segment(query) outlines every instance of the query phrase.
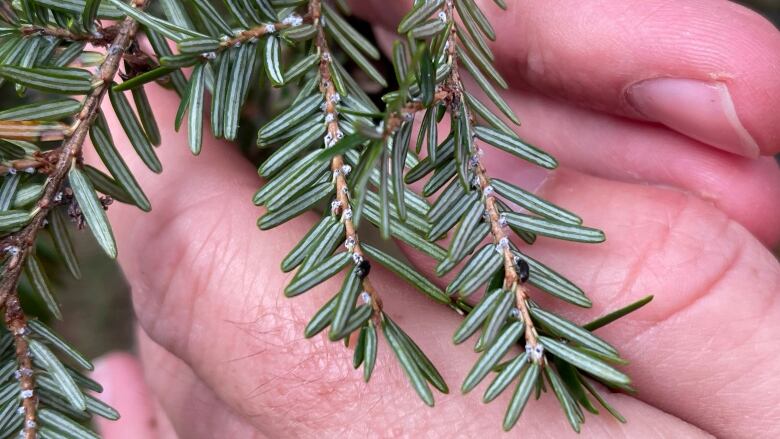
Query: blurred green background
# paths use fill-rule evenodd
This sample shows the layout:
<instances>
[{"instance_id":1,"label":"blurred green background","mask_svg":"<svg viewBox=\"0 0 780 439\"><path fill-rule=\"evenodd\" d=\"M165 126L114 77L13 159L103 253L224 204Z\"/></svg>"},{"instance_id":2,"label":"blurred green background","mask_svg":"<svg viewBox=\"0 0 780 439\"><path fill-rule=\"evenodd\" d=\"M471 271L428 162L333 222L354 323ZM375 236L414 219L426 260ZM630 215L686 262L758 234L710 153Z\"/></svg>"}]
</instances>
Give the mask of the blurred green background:
<instances>
[{"instance_id":1,"label":"blurred green background","mask_svg":"<svg viewBox=\"0 0 780 439\"><path fill-rule=\"evenodd\" d=\"M90 357L95 357L109 351L132 349L133 341L133 312L129 297L129 288L120 270L114 262L105 258L100 250L92 241L88 233L74 233L79 258L85 276L80 280L76 280L63 270L49 269L49 274L55 286L55 290L61 303L64 316L63 321L56 324L63 335ZM746 0L741 2L759 11L780 25L780 0ZM0 98L8 96L13 92L9 87L3 87Z\"/></svg>"}]
</instances>

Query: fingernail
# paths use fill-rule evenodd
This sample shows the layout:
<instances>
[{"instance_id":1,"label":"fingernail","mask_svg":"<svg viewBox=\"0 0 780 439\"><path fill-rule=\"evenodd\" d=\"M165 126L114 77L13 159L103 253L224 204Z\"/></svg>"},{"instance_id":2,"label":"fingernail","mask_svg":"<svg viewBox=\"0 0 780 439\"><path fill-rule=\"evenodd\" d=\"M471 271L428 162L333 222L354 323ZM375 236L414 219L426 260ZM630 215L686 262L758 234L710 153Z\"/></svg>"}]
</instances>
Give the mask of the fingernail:
<instances>
[{"instance_id":1,"label":"fingernail","mask_svg":"<svg viewBox=\"0 0 780 439\"><path fill-rule=\"evenodd\" d=\"M752 158L759 157L759 146L741 122L726 84L719 82L708 82L688 79L658 78L642 81L631 85L627 91L627 100L636 110L647 118L695 139L732 153Z\"/></svg>"}]
</instances>

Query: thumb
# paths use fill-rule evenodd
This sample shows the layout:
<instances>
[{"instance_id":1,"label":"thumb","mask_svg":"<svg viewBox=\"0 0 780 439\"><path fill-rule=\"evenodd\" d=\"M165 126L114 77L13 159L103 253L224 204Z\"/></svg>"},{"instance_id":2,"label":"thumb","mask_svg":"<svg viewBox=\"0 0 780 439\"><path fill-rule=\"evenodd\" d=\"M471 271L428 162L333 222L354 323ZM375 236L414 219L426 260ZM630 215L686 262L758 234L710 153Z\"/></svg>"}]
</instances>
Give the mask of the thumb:
<instances>
[{"instance_id":1,"label":"thumb","mask_svg":"<svg viewBox=\"0 0 780 439\"><path fill-rule=\"evenodd\" d=\"M144 378L141 366L137 358L129 353L121 352L114 352L105 355L95 361L95 370L91 377L103 385L104 391L99 395L100 399L117 409L122 417L118 421L112 421L97 417L95 421L96 427L104 439L126 439L137 438L160 439L175 439L177 436L163 412L157 409L153 398Z\"/></svg>"}]
</instances>

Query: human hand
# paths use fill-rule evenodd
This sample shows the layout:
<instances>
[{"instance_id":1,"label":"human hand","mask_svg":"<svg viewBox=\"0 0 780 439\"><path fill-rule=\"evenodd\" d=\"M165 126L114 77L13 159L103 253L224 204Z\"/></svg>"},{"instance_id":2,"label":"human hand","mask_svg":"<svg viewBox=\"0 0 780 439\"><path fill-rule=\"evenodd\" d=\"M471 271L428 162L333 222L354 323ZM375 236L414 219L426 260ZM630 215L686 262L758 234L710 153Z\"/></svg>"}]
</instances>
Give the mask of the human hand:
<instances>
[{"instance_id":1,"label":"human hand","mask_svg":"<svg viewBox=\"0 0 780 439\"><path fill-rule=\"evenodd\" d=\"M632 362L626 369L639 393L635 397L614 393L608 398L630 420L625 426L606 416L587 416L583 437L777 437L780 432L779 394L780 346L780 265L766 248L780 242L780 169L769 155L780 151L780 125L775 121L780 92L780 32L742 7L721 0L602 0L577 3L549 0L512 3L508 12L492 16L499 38L495 48L500 69L513 87L506 95L523 122L518 134L556 156L562 168L547 176L492 149L486 151L485 163L490 173L536 191L607 232L607 243L591 246L541 239L527 251L579 284L595 302L592 310L577 310L557 302L551 307L580 322L648 294L657 296L652 304L598 332ZM98 368L110 401L124 413L124 421L102 425L105 437L172 437L201 438L377 436L444 437L498 437L507 397L484 406L477 395L437 395L436 408L427 410L418 400L389 350L382 343L374 377L368 386L351 367L351 351L321 337L303 339L303 326L338 285L334 281L291 301L280 294L290 277L278 270L279 261L310 226L315 215L299 218L269 233L256 231L255 222L261 212L248 202L260 183L254 170L231 145L209 140L198 159L188 155L185 136L172 131L177 99L161 90L149 94L158 116L165 144L159 150L166 172L154 177L139 163L131 163L155 207L149 215L127 206L114 206L109 212L119 240L120 260L133 289L144 378L127 357L109 357ZM473 363L475 355L468 346L453 346L450 341L459 318L375 267L371 275L389 313L415 338L455 389ZM529 404L515 430L527 435L562 437L573 435L554 398L546 394L539 403ZM404 8L377 1L361 3L357 12L392 25Z\"/></svg>"}]
</instances>

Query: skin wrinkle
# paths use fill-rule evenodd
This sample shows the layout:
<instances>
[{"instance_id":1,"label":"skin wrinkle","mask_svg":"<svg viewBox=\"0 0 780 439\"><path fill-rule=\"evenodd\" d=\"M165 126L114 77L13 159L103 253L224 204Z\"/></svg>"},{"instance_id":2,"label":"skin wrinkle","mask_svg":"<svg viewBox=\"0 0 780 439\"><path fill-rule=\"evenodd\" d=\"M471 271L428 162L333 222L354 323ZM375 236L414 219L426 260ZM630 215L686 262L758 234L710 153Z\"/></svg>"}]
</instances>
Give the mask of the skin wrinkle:
<instances>
[{"instance_id":1,"label":"skin wrinkle","mask_svg":"<svg viewBox=\"0 0 780 439\"><path fill-rule=\"evenodd\" d=\"M626 20L626 27L623 27L625 31L629 32L635 29L641 29L647 21L651 19L664 10L668 9L672 5L675 7L679 7L677 0L664 0L664 1L650 7L645 16L638 21L634 27L629 27L629 20ZM633 12L631 6L627 5L623 12L625 15L630 17L630 12ZM617 21L621 23L621 20Z\"/></svg>"},{"instance_id":2,"label":"skin wrinkle","mask_svg":"<svg viewBox=\"0 0 780 439\"><path fill-rule=\"evenodd\" d=\"M779 302L777 294L768 294L763 302L756 307L761 311L755 316L746 316L740 321L735 321L734 324L749 323L758 328L768 327L768 323L770 320L770 313L766 310L777 310ZM741 363L747 368L733 381L751 381L755 371L763 368L768 364L776 357L776 353L767 350L762 356L756 357L754 352L754 355L750 361ZM759 348L762 344L761 340L754 340L759 336L758 332L752 331L747 334L747 338L741 340L740 344ZM734 263L744 258L744 253L740 245L738 255L735 259ZM766 340L762 343L771 347L776 346L775 340ZM723 382L724 389L730 382ZM774 389L766 389L767 392L772 392ZM756 319L760 320L757 323L752 321ZM738 384L736 388L742 388ZM713 392L716 396L719 392Z\"/></svg>"},{"instance_id":3,"label":"skin wrinkle","mask_svg":"<svg viewBox=\"0 0 780 439\"><path fill-rule=\"evenodd\" d=\"M189 266L199 267L199 259L204 259L202 265L213 269L201 271L196 269L194 275L188 280L192 281L194 295L195 299L190 301L190 306L187 310L189 329L185 331L187 337L183 337L184 343L177 352L187 352L186 356L197 362L198 349L191 349L192 341L201 335L194 324L193 316L201 311L208 312L211 304L203 304L201 299L204 295L200 293L217 284L211 281L215 274L219 273L220 269L227 266L223 264L215 264L214 261L220 260L219 256L230 247L220 251L222 243L214 237L220 232L221 223L216 221L207 230L202 241L196 248L187 247L187 251L182 256L182 260L187 260L188 253L192 252L192 262ZM227 222L227 228L231 223ZM230 236L230 230L226 235ZM174 353L178 350L174 347ZM209 251L212 246L213 250Z\"/></svg>"},{"instance_id":4,"label":"skin wrinkle","mask_svg":"<svg viewBox=\"0 0 780 439\"><path fill-rule=\"evenodd\" d=\"M170 208L168 216L155 217L156 223L144 221L138 222L134 227L133 236L140 236L149 235L150 239L146 242L132 240L137 245L148 246L149 242L156 243L165 240L171 230L178 227L177 221L188 216L191 211L212 200L222 198L226 193L218 193L200 200L194 200L181 206L181 200L177 198L176 207ZM137 265L140 276L135 276L142 280L142 287L146 287L150 291L161 291L165 293L171 291L170 286L177 274L177 270L169 269L167 278L163 280L162 285L158 282L151 282L152 277L159 275L159 265L149 264L150 269L144 269L151 257L159 253L146 250L137 252ZM153 298L159 298L160 302L151 307L143 302L144 309L161 310L168 294L141 294L142 297ZM153 327L159 323L160 319L156 316L151 316L147 323L154 326L149 327L149 332L153 332ZM211 236L217 229L216 223L207 236ZM142 316L140 310L137 305L135 314ZM159 284L151 287L150 283ZM177 243L172 240L173 245Z\"/></svg>"},{"instance_id":5,"label":"skin wrinkle","mask_svg":"<svg viewBox=\"0 0 780 439\"><path fill-rule=\"evenodd\" d=\"M648 269L647 262L650 258L654 250L656 251L660 248L664 248L668 243L672 235L672 231L675 225L675 221L687 207L688 203L682 205L676 213L667 217L667 222L662 234L657 241L648 241L646 246L644 246L636 259L629 269L622 286L617 290L620 292L615 295L622 300L610 300L614 303L619 303L629 296L631 291L633 291L641 272Z\"/></svg>"},{"instance_id":6,"label":"skin wrinkle","mask_svg":"<svg viewBox=\"0 0 780 439\"><path fill-rule=\"evenodd\" d=\"M244 264L243 267L240 278L247 282L241 287L251 291L255 285L262 285L263 278L258 275L256 270L251 269L248 264ZM242 308L246 310L248 319L252 316L256 316L261 309L251 302L248 295L244 299ZM249 240L240 240L238 244L241 247L243 259L249 259L252 251L252 247ZM279 302L277 300L277 307Z\"/></svg>"},{"instance_id":7,"label":"skin wrinkle","mask_svg":"<svg viewBox=\"0 0 780 439\"><path fill-rule=\"evenodd\" d=\"M660 343L664 343L660 339L659 335L669 331L668 329L664 330L664 326L679 325L682 321L686 319L686 315L706 313L712 311L696 310L703 307L711 309L714 305L709 303L716 299L719 303L724 301L723 296L729 294L729 292L715 286L712 294L706 296L697 302L696 306L688 307L684 312L676 314L673 318L668 319L664 324L658 325L651 330L646 332L634 341L630 343L626 350L641 352L644 340L653 339ZM744 350L738 350L744 346L752 346L755 353L755 346L745 341L740 332L734 333L734 329L725 328L723 329L733 334L730 338L721 338L720 347L727 356L718 360L723 361L726 365L730 364L728 358L733 348L727 344L733 341L735 352L730 356L737 355L744 355ZM712 416L706 412L701 413L696 413L699 422L709 419L710 425L714 425L718 427L713 431L719 432L719 435L728 435L724 432L729 430L730 424L729 419L734 419L734 414L721 412L719 416ZM753 352L753 356L749 362L737 362L744 367L749 367L747 372L742 371L738 372L732 369L727 372L731 375L750 377L746 380L752 385L749 387L755 387L753 384L758 377L750 374L750 363L761 364L761 359L756 357ZM660 394L651 395L656 392L645 390L645 399L659 403L662 405L667 404L674 406L679 406L676 402L662 396L665 392L660 388ZM744 432L749 435L751 431L757 432L761 431L765 432L770 431L777 425L768 420L763 426L753 423L749 424L750 428ZM744 399L744 386L730 378L729 384L736 389L735 394ZM777 309L768 308L757 305L753 305L750 309L757 309L759 313L776 313ZM771 400L776 400L776 396L770 392L759 399L753 399L753 401L765 401L769 404ZM764 329L760 326L750 325L754 328L759 328L763 338L767 339L776 340L776 335L766 334ZM664 375L664 370L656 370L644 371L659 377ZM688 360L693 363L698 362L695 354L699 350L691 350L693 357ZM714 382L719 383L719 381L714 381L714 377L703 376L705 383ZM686 346L677 346L673 343L670 347L670 353L673 353L675 346L679 349L685 349L687 352ZM776 358L777 352L768 351L765 355ZM663 359L655 359L654 364L664 365ZM708 391L707 397L711 399L716 395ZM763 388L768 390L767 386L773 388L769 382ZM712 367L718 367L718 363L709 365ZM681 414L679 408L674 410L676 413ZM730 410L739 410L736 406ZM720 283L727 282L724 278ZM729 277L735 277L734 272ZM735 326L738 331L740 326ZM740 256L743 260L746 256ZM734 323L730 327L735 328ZM729 416L723 417L724 413ZM733 282L733 278L728 280ZM694 319L697 317L689 317Z\"/></svg>"},{"instance_id":8,"label":"skin wrinkle","mask_svg":"<svg viewBox=\"0 0 780 439\"><path fill-rule=\"evenodd\" d=\"M247 359L265 353L271 348L284 348L284 342L272 343L269 339L271 335L283 340L291 337L284 336L284 328L294 327L295 328L302 327L307 321L305 317L298 314L295 308L288 308L277 298L271 308L262 305L252 306L246 302L250 296L246 296L245 307L252 310L247 313L255 318L250 321L238 321L227 319L226 322L232 324L244 334L265 345L264 349L254 351L250 354L229 360L231 362ZM263 276L258 273L254 273L250 285L262 284ZM262 322L270 317L274 321L283 322L278 325L271 325ZM281 310L287 310L291 314L288 318ZM292 336L298 336L295 341L303 339L297 333ZM252 291L251 288L243 287L245 291Z\"/></svg>"},{"instance_id":9,"label":"skin wrinkle","mask_svg":"<svg viewBox=\"0 0 780 439\"><path fill-rule=\"evenodd\" d=\"M752 373L757 369L763 368L766 361L771 359L768 353L761 357L752 357L750 362L745 362L745 370L735 378L729 379L722 372L700 377L699 382L710 386L716 386L711 393L713 397L729 398L727 397L737 396L730 387L741 388L740 382L752 380ZM717 421L718 416L713 414L709 417L714 421ZM746 345L754 335L751 334L750 338L745 340Z\"/></svg>"},{"instance_id":10,"label":"skin wrinkle","mask_svg":"<svg viewBox=\"0 0 780 439\"><path fill-rule=\"evenodd\" d=\"M181 390L176 393L155 391L158 401L169 410L180 411L184 408L189 412L195 409L191 401L202 401L204 407L218 407L217 412L232 419L231 422L218 418L210 423L206 430L212 430L212 437L217 437L216 433L226 434L226 424L244 424L239 416L228 407L214 394L203 383L186 364L143 335L139 334L141 342L141 352L144 357L158 357L153 361L156 363L155 374L147 373L147 379L153 383L158 382L168 384L186 379L190 382L186 385L177 386ZM195 426L190 415L179 419L177 430L181 433L191 428L197 429L200 434L204 433L202 425ZM260 439L266 437L259 428L247 439L254 438ZM153 391L159 388L168 388L168 385L162 387L152 386ZM212 415L215 410L209 410ZM246 431L245 427L240 431ZM162 361L163 357L167 361ZM248 437L244 435L240 437Z\"/></svg>"},{"instance_id":11,"label":"skin wrinkle","mask_svg":"<svg viewBox=\"0 0 780 439\"><path fill-rule=\"evenodd\" d=\"M699 288L697 288L693 294L686 295L688 302L683 304L681 307L671 310L671 313L667 316L666 320L671 320L676 318L680 314L684 313L688 308L692 308L714 290L717 285L724 280L729 273L728 267L733 266L736 261L738 261L742 253L742 246L738 246L733 249L732 254L724 262L723 266L718 270L714 270L714 277ZM656 325L662 324L663 321L656 323ZM728 228L728 222L724 228Z\"/></svg>"},{"instance_id":12,"label":"skin wrinkle","mask_svg":"<svg viewBox=\"0 0 780 439\"><path fill-rule=\"evenodd\" d=\"M654 249L658 253L662 253L662 249L667 248L670 244L671 239L674 235L673 231L679 228L679 219L691 205L694 198L683 192L685 201L675 213L667 213L667 217L664 229L662 234L657 241L651 241L651 247L645 247L645 251L641 255L638 261L633 265L626 278L627 282L620 290L618 296L622 296L625 300L629 295L629 291L635 290L639 275L642 270L653 270L653 265L647 263L653 253L649 249ZM691 260L695 257L691 255Z\"/></svg>"},{"instance_id":13,"label":"skin wrinkle","mask_svg":"<svg viewBox=\"0 0 780 439\"><path fill-rule=\"evenodd\" d=\"M306 355L302 356L300 360L292 367L279 373L270 372L272 376L258 385L251 395L258 396L274 390L269 386L277 381L284 379L294 378L299 384L290 386L286 386L286 390L294 390L300 385L308 385L319 382L326 387L331 381L337 384L343 381L346 374L342 373L324 375L316 375L312 377L307 373L299 374L295 371L302 370L306 372L313 368L317 368L321 365L327 365L336 360L347 361L347 356L343 354L342 358L334 358L333 353L326 349L314 349ZM331 372L345 369L344 368L333 368ZM268 390L259 391L266 388L270 389ZM313 346L321 348L325 346ZM327 375L328 379L324 379Z\"/></svg>"},{"instance_id":14,"label":"skin wrinkle","mask_svg":"<svg viewBox=\"0 0 780 439\"><path fill-rule=\"evenodd\" d=\"M714 271L714 277L701 287L696 289L694 294L685 294L687 301L677 307L671 309L668 315L663 319L659 320L638 332L631 335L627 340L633 339L638 341L650 333L657 332L658 329L662 327L670 321L676 320L690 309L696 306L701 300L705 299L720 282L722 282L729 273L726 267L732 266L738 260L742 253L741 246L737 246L733 253L724 263L722 269Z\"/></svg>"},{"instance_id":15,"label":"skin wrinkle","mask_svg":"<svg viewBox=\"0 0 780 439\"><path fill-rule=\"evenodd\" d=\"M209 270L206 275L206 278L201 281L204 291L210 288L219 288L219 286L228 284L229 273L228 268L233 265L231 261L239 261L246 260L249 253L246 245L241 245L241 241L236 241L230 238L235 235L233 222L229 221L223 221L225 225L224 233L228 238L222 241L208 237L203 244L212 242L216 248L208 252L205 244L196 254L204 257L203 266L215 266L220 268L213 270ZM204 315L214 308L214 303L203 303L199 300L194 302L199 303L203 308ZM246 264L239 264L237 265L244 268L238 272L245 274L247 266ZM190 331L190 339L200 335ZM222 261L222 264L215 264L215 261ZM232 339L234 344L238 343L236 339ZM193 351L188 349L192 357ZM215 226L214 232L211 235L217 231ZM239 279L246 278L240 276ZM197 353L197 349L193 352Z\"/></svg>"},{"instance_id":16,"label":"skin wrinkle","mask_svg":"<svg viewBox=\"0 0 780 439\"><path fill-rule=\"evenodd\" d=\"M700 211L702 203L687 195L678 192L670 194L680 207L674 209L674 216L666 212L667 218L664 222L663 233L660 237L660 241L653 239L644 251L633 257L639 259L644 259L643 265L637 263L635 259L628 263L629 268L640 265L640 269L635 271L630 268L621 271L619 276L626 282L630 282L628 288L617 288L614 293L608 293L608 300L603 298L605 285L609 288L610 283L604 284L601 274L604 269L611 270L613 266L609 259L596 261L592 260L588 263L598 262L604 265L599 265L591 271L590 281L580 283L586 290L592 292L598 290L601 301L601 307L605 307L603 303L619 304L628 303L638 298L636 291L640 291L646 288L639 281L647 285L648 281L644 279L658 260L664 261L666 254L677 252L681 244L679 237L684 236L690 236L697 241L705 238L700 235L689 235L684 231L688 223L688 217L696 215ZM667 300L663 312L663 316L669 316L686 307L688 303L676 301L671 302ZM719 257L722 265L715 266L709 265L705 268L716 276L729 266L733 256L727 256L723 258ZM723 216L723 226L717 231L706 231L714 237L719 235L719 230L725 230L729 225L729 221ZM697 253L691 254L686 260L696 260L700 258L700 253L708 254L707 249L697 249ZM693 287L695 291L705 292L711 282L696 280L705 284ZM688 293L678 296L693 300L701 294L698 293ZM628 214L626 221L630 219L632 226L636 220L635 215ZM652 218L642 220L647 224L651 224L655 222ZM621 255L622 264L626 266L625 255ZM657 229L651 229L645 233L657 233ZM605 308L612 308L618 305L612 305ZM681 263L675 259L675 265ZM685 224L680 223L685 218ZM653 283L652 278L648 284Z\"/></svg>"}]
</instances>

